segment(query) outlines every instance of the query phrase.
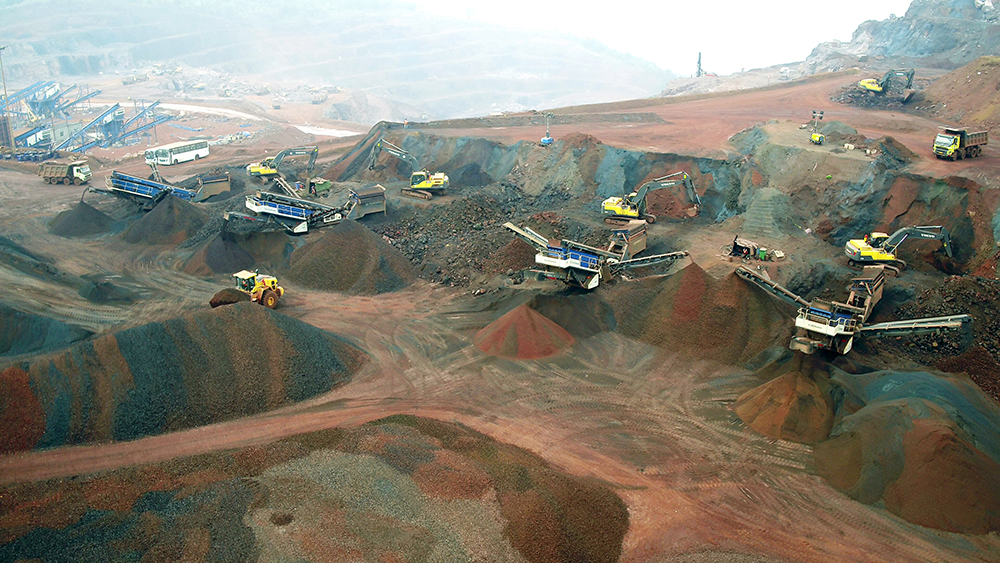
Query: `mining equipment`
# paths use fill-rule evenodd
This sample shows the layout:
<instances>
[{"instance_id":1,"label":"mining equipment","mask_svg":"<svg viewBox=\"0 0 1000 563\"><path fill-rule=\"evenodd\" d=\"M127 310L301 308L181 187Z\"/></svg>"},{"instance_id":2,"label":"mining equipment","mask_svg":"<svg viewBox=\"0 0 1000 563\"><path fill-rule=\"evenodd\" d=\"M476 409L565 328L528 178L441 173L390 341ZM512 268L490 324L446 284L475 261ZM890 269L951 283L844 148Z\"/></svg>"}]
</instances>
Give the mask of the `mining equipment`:
<instances>
[{"instance_id":1,"label":"mining equipment","mask_svg":"<svg viewBox=\"0 0 1000 563\"><path fill-rule=\"evenodd\" d=\"M769 261L780 260L784 259L784 254L781 250L768 249L759 245L758 243L735 235L732 245L724 248L728 256L738 257L747 260Z\"/></svg>"},{"instance_id":2,"label":"mining equipment","mask_svg":"<svg viewBox=\"0 0 1000 563\"><path fill-rule=\"evenodd\" d=\"M43 181L49 184L70 184L81 185L90 181L92 177L90 167L86 161L81 160L68 163L49 163L41 164L39 168L38 175L42 177Z\"/></svg>"},{"instance_id":3,"label":"mining equipment","mask_svg":"<svg viewBox=\"0 0 1000 563\"><path fill-rule=\"evenodd\" d=\"M540 145L544 147L551 145L554 141L550 134L549 129L549 121L551 114L545 112L546 124L546 131L545 136L540 139Z\"/></svg>"},{"instance_id":4,"label":"mining equipment","mask_svg":"<svg viewBox=\"0 0 1000 563\"><path fill-rule=\"evenodd\" d=\"M966 314L869 324L865 324L882 296L886 266L882 265L865 266L860 275L852 279L846 303L817 299L807 301L757 271L741 266L734 273L779 298L799 307L795 322L796 331L789 344L791 350L812 354L819 350L825 350L842 355L851 351L855 338L893 336L934 333L959 330L971 323L972 317Z\"/></svg>"},{"instance_id":5,"label":"mining equipment","mask_svg":"<svg viewBox=\"0 0 1000 563\"><path fill-rule=\"evenodd\" d=\"M286 149L282 150L273 157L268 157L259 162L251 163L246 166L246 171L249 176L257 178L264 184L269 180L281 177L279 168L284 159L291 156L310 155L306 168L307 179L312 174L319 151L318 147L312 146L309 147L301 147Z\"/></svg>"},{"instance_id":6,"label":"mining equipment","mask_svg":"<svg viewBox=\"0 0 1000 563\"><path fill-rule=\"evenodd\" d=\"M888 272L896 275L906 267L906 262L896 257L896 251L898 246L908 239L913 238L928 240L940 240L948 258L952 257L951 241L949 231L941 225L925 226L902 227L891 235L880 232L873 232L862 239L849 240L845 245L845 253L848 258L848 264L852 267L871 264L885 264Z\"/></svg>"},{"instance_id":7,"label":"mining equipment","mask_svg":"<svg viewBox=\"0 0 1000 563\"><path fill-rule=\"evenodd\" d=\"M200 201L201 190L191 190L148 179L129 175L112 170L112 174L105 178L105 187L101 188L94 186L85 191L84 195L88 192L97 192L112 195L127 199L139 204L147 211L153 208L165 197L171 194L185 201Z\"/></svg>"},{"instance_id":8,"label":"mining equipment","mask_svg":"<svg viewBox=\"0 0 1000 563\"><path fill-rule=\"evenodd\" d=\"M895 69L887 71L881 79L869 78L863 79L857 83L859 89L872 95L884 95L895 89L900 91L900 102L906 102L915 93L911 88L915 72L913 68L908 69Z\"/></svg>"},{"instance_id":9,"label":"mining equipment","mask_svg":"<svg viewBox=\"0 0 1000 563\"><path fill-rule=\"evenodd\" d=\"M963 158L970 158L980 156L984 146L988 145L988 131L970 132L964 129L943 128L943 131L936 136L932 148L936 157L942 159L959 160Z\"/></svg>"},{"instance_id":10,"label":"mining equipment","mask_svg":"<svg viewBox=\"0 0 1000 563\"><path fill-rule=\"evenodd\" d=\"M449 186L449 177L443 173L432 173L421 167L417 159L409 152L383 139L379 139L374 145L369 156L368 170L374 170L379 154L384 151L409 164L411 168L410 186L402 189L400 193L404 196L427 200L432 199L435 194L444 196Z\"/></svg>"},{"instance_id":11,"label":"mining equipment","mask_svg":"<svg viewBox=\"0 0 1000 563\"><path fill-rule=\"evenodd\" d=\"M669 262L688 256L688 252L682 251L638 258L633 255L645 248L645 237L644 224L640 244L634 225L624 230L624 238L613 236L608 250L593 247L570 240L552 241L527 227L518 227L508 221L503 226L536 249L535 264L540 267L530 272L573 286L590 290L599 286L601 280L607 281L629 269Z\"/></svg>"},{"instance_id":12,"label":"mining equipment","mask_svg":"<svg viewBox=\"0 0 1000 563\"><path fill-rule=\"evenodd\" d=\"M825 135L818 132L818 126L824 115L824 111L820 110L813 110L812 115L813 115L812 122L812 132L809 140L814 144L821 145L825 142Z\"/></svg>"},{"instance_id":13,"label":"mining equipment","mask_svg":"<svg viewBox=\"0 0 1000 563\"><path fill-rule=\"evenodd\" d=\"M602 202L602 214L610 216L605 218L605 223L612 224L625 224L628 220L642 219L649 223L655 223L655 215L647 213L647 196L649 192L681 185L685 187L689 202L693 204L689 209L688 214L692 217L697 216L700 210L701 200L687 172L676 172L669 175L644 183L634 191L622 197L609 197ZM677 176L682 176L677 180L669 180Z\"/></svg>"},{"instance_id":14,"label":"mining equipment","mask_svg":"<svg viewBox=\"0 0 1000 563\"><path fill-rule=\"evenodd\" d=\"M284 290L277 282L277 279L273 276L263 274L259 274L257 270L251 271L243 270L233 274L236 289L250 295L251 300L271 309L275 308L279 300L283 296Z\"/></svg>"},{"instance_id":15,"label":"mining equipment","mask_svg":"<svg viewBox=\"0 0 1000 563\"><path fill-rule=\"evenodd\" d=\"M355 190L350 190L347 203L340 206L332 206L283 194L268 192L260 192L246 196L245 207L256 214L265 216L268 221L273 221L292 234L301 234L313 229L339 223L345 219L358 219L374 213L386 213L385 187L377 184L371 187ZM224 219L241 218L252 219L256 218L232 212L227 212Z\"/></svg>"}]
</instances>

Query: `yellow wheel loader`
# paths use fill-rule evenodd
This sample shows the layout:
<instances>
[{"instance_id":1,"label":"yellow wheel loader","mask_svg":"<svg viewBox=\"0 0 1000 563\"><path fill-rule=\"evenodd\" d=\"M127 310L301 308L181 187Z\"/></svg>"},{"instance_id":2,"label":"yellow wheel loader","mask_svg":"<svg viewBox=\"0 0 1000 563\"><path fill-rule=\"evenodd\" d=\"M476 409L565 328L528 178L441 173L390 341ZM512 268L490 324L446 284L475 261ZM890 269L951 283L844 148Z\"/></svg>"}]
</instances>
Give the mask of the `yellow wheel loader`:
<instances>
[{"instance_id":1,"label":"yellow wheel loader","mask_svg":"<svg viewBox=\"0 0 1000 563\"><path fill-rule=\"evenodd\" d=\"M277 279L273 276L260 274L256 271L250 271L244 270L233 274L237 289L250 295L251 301L256 302L268 308L274 309L285 290L277 284Z\"/></svg>"}]
</instances>

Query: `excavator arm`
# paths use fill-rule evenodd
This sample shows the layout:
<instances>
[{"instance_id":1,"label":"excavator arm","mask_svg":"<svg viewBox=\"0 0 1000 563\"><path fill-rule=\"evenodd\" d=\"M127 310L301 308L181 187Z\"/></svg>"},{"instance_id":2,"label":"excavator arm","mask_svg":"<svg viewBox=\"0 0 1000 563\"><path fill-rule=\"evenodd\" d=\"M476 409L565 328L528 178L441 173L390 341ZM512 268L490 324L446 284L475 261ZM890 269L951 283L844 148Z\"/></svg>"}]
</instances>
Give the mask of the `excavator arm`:
<instances>
[{"instance_id":1,"label":"excavator arm","mask_svg":"<svg viewBox=\"0 0 1000 563\"><path fill-rule=\"evenodd\" d=\"M287 157L292 156L309 155L310 157L307 166L307 170L311 172L313 170L318 154L318 147L314 146L309 147L301 147L282 150L274 157L271 163L271 167L276 170L278 169L283 160Z\"/></svg>"},{"instance_id":2,"label":"excavator arm","mask_svg":"<svg viewBox=\"0 0 1000 563\"><path fill-rule=\"evenodd\" d=\"M950 234L947 229L939 225L937 226L927 226L905 227L898 230L894 233L882 244L882 248L889 253L895 254L897 247L909 238L917 238L927 240L940 240L949 258L953 256L952 254Z\"/></svg>"},{"instance_id":3,"label":"excavator arm","mask_svg":"<svg viewBox=\"0 0 1000 563\"><path fill-rule=\"evenodd\" d=\"M679 185L685 186L687 196L690 201L698 206L701 206L701 201L687 172L680 171L650 181L643 184L634 192L625 197L626 202L638 211L640 217L644 217L648 216L646 202L647 196L650 192ZM677 176L681 176L681 178L676 180L668 180Z\"/></svg>"},{"instance_id":4,"label":"excavator arm","mask_svg":"<svg viewBox=\"0 0 1000 563\"><path fill-rule=\"evenodd\" d=\"M380 153L384 151L410 164L412 171L416 172L422 169L417 159L411 153L383 139L379 139L374 145L370 154L368 170L373 170L376 165L377 159Z\"/></svg>"}]
</instances>

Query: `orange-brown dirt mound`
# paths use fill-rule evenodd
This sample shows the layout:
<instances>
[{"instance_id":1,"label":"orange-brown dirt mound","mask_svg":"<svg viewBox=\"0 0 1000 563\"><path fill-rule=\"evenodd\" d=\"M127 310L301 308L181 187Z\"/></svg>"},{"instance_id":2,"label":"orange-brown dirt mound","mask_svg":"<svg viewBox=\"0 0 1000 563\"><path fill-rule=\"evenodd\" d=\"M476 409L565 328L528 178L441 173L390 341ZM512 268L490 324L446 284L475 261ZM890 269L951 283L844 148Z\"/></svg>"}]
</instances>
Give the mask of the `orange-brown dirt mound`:
<instances>
[{"instance_id":1,"label":"orange-brown dirt mound","mask_svg":"<svg viewBox=\"0 0 1000 563\"><path fill-rule=\"evenodd\" d=\"M247 293L234 288L224 288L215 294L211 299L209 303L212 308L251 300L251 296Z\"/></svg>"},{"instance_id":2,"label":"orange-brown dirt mound","mask_svg":"<svg viewBox=\"0 0 1000 563\"><path fill-rule=\"evenodd\" d=\"M870 504L882 501L889 511L907 520L921 525L954 532L980 534L1000 530L1000 443L996 430L1000 425L1000 408L964 377L954 377L939 373L883 371L849 375L834 373L833 377L845 390L853 388L865 405L858 410L840 409L829 440L816 444L813 449L817 473L853 499Z\"/></svg>"},{"instance_id":3,"label":"orange-brown dirt mound","mask_svg":"<svg viewBox=\"0 0 1000 563\"><path fill-rule=\"evenodd\" d=\"M560 473L531 452L499 442L463 426L408 416L396 416L353 428L333 429L294 436L274 443L168 461L72 479L0 487L0 560L56 560L66 553L87 554L88 560L113 561L131 559L174 561L206 559L206 554L226 554L225 560L426 561L527 561L531 563L618 562L630 520L626 505L607 485Z\"/></svg>"},{"instance_id":4,"label":"orange-brown dirt mound","mask_svg":"<svg viewBox=\"0 0 1000 563\"><path fill-rule=\"evenodd\" d=\"M364 226L352 220L348 220L325 229L321 237L295 250L291 255L289 268L286 274L287 279L313 289L364 295L371 295L397 291L411 284L416 278L415 270L409 260L387 242Z\"/></svg>"},{"instance_id":5,"label":"orange-brown dirt mound","mask_svg":"<svg viewBox=\"0 0 1000 563\"><path fill-rule=\"evenodd\" d=\"M121 236L124 241L135 244L166 245L177 245L196 233L205 224L207 217L205 213L193 205L172 195L168 195L150 211L126 229Z\"/></svg>"},{"instance_id":6,"label":"orange-brown dirt mound","mask_svg":"<svg viewBox=\"0 0 1000 563\"><path fill-rule=\"evenodd\" d=\"M1000 465L967 441L957 435L951 425L936 420L920 419L913 422L913 428L903 436L904 463L902 472L897 480L886 488L884 499L887 510L911 522L924 526L960 533L983 534L1000 529Z\"/></svg>"},{"instance_id":7,"label":"orange-brown dirt mound","mask_svg":"<svg viewBox=\"0 0 1000 563\"><path fill-rule=\"evenodd\" d=\"M539 359L557 354L571 347L575 342L574 337L556 323L524 304L515 308L478 332L473 339L475 346L488 355L517 359Z\"/></svg>"},{"instance_id":8,"label":"orange-brown dirt mound","mask_svg":"<svg viewBox=\"0 0 1000 563\"><path fill-rule=\"evenodd\" d=\"M43 435L45 430L45 414L37 398L31 390L29 374L17 367L10 367L0 373L0 427L3 431L0 435L0 454L31 449Z\"/></svg>"},{"instance_id":9,"label":"orange-brown dirt mound","mask_svg":"<svg viewBox=\"0 0 1000 563\"><path fill-rule=\"evenodd\" d=\"M927 102L940 106L936 113L951 120L990 131L991 143L1000 133L1000 56L981 57L970 63L935 80L923 93Z\"/></svg>"},{"instance_id":10,"label":"orange-brown dirt mound","mask_svg":"<svg viewBox=\"0 0 1000 563\"><path fill-rule=\"evenodd\" d=\"M18 436L12 443L23 449L112 440L124 440L203 425L258 413L320 394L350 379L366 360L367 355L343 339L253 303L240 303L161 322L152 323L103 336L77 345L62 353L40 358L15 366L30 375L30 389L26 391L14 374L6 376L19 394L29 393L41 406L41 418L24 416L37 411L24 409L31 397L2 405L0 420L11 425L0 428L0 434ZM24 428L39 424L46 430L40 437Z\"/></svg>"},{"instance_id":11,"label":"orange-brown dirt mound","mask_svg":"<svg viewBox=\"0 0 1000 563\"><path fill-rule=\"evenodd\" d=\"M49 222L48 228L50 233L65 237L81 237L99 234L107 232L110 228L112 220L108 215L82 201L73 208L60 213Z\"/></svg>"},{"instance_id":12,"label":"orange-brown dirt mound","mask_svg":"<svg viewBox=\"0 0 1000 563\"><path fill-rule=\"evenodd\" d=\"M791 372L778 377L745 393L738 398L733 408L737 415L753 429L766 436L803 443L815 443L826 439L834 422L833 403L827 386L799 372Z\"/></svg>"},{"instance_id":13,"label":"orange-brown dirt mound","mask_svg":"<svg viewBox=\"0 0 1000 563\"><path fill-rule=\"evenodd\" d=\"M693 262L679 272L664 278L656 277L619 285L607 298L614 310L619 330L624 335L688 356L710 359L729 364L741 364L751 359L774 342L785 343L790 335L790 322L787 314L782 314L772 298L732 274L721 280L714 279Z\"/></svg>"},{"instance_id":14,"label":"orange-brown dirt mound","mask_svg":"<svg viewBox=\"0 0 1000 563\"><path fill-rule=\"evenodd\" d=\"M537 252L534 247L520 239L515 239L506 245L490 257L486 264L486 270L491 273L502 273L512 270L515 272L529 268L534 265L534 258Z\"/></svg>"}]
</instances>

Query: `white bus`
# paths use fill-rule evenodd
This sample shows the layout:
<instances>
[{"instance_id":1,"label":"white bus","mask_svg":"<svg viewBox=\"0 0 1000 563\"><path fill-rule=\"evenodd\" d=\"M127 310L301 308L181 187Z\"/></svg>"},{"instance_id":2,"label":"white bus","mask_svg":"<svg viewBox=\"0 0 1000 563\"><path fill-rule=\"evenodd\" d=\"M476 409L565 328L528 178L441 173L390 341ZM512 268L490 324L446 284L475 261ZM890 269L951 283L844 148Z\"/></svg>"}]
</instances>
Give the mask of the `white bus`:
<instances>
[{"instance_id":1,"label":"white bus","mask_svg":"<svg viewBox=\"0 0 1000 563\"><path fill-rule=\"evenodd\" d=\"M209 154L209 146L207 141L203 140L194 140L192 141L183 141L152 148L145 151L145 160L147 164L167 165L171 165L207 157Z\"/></svg>"}]
</instances>

